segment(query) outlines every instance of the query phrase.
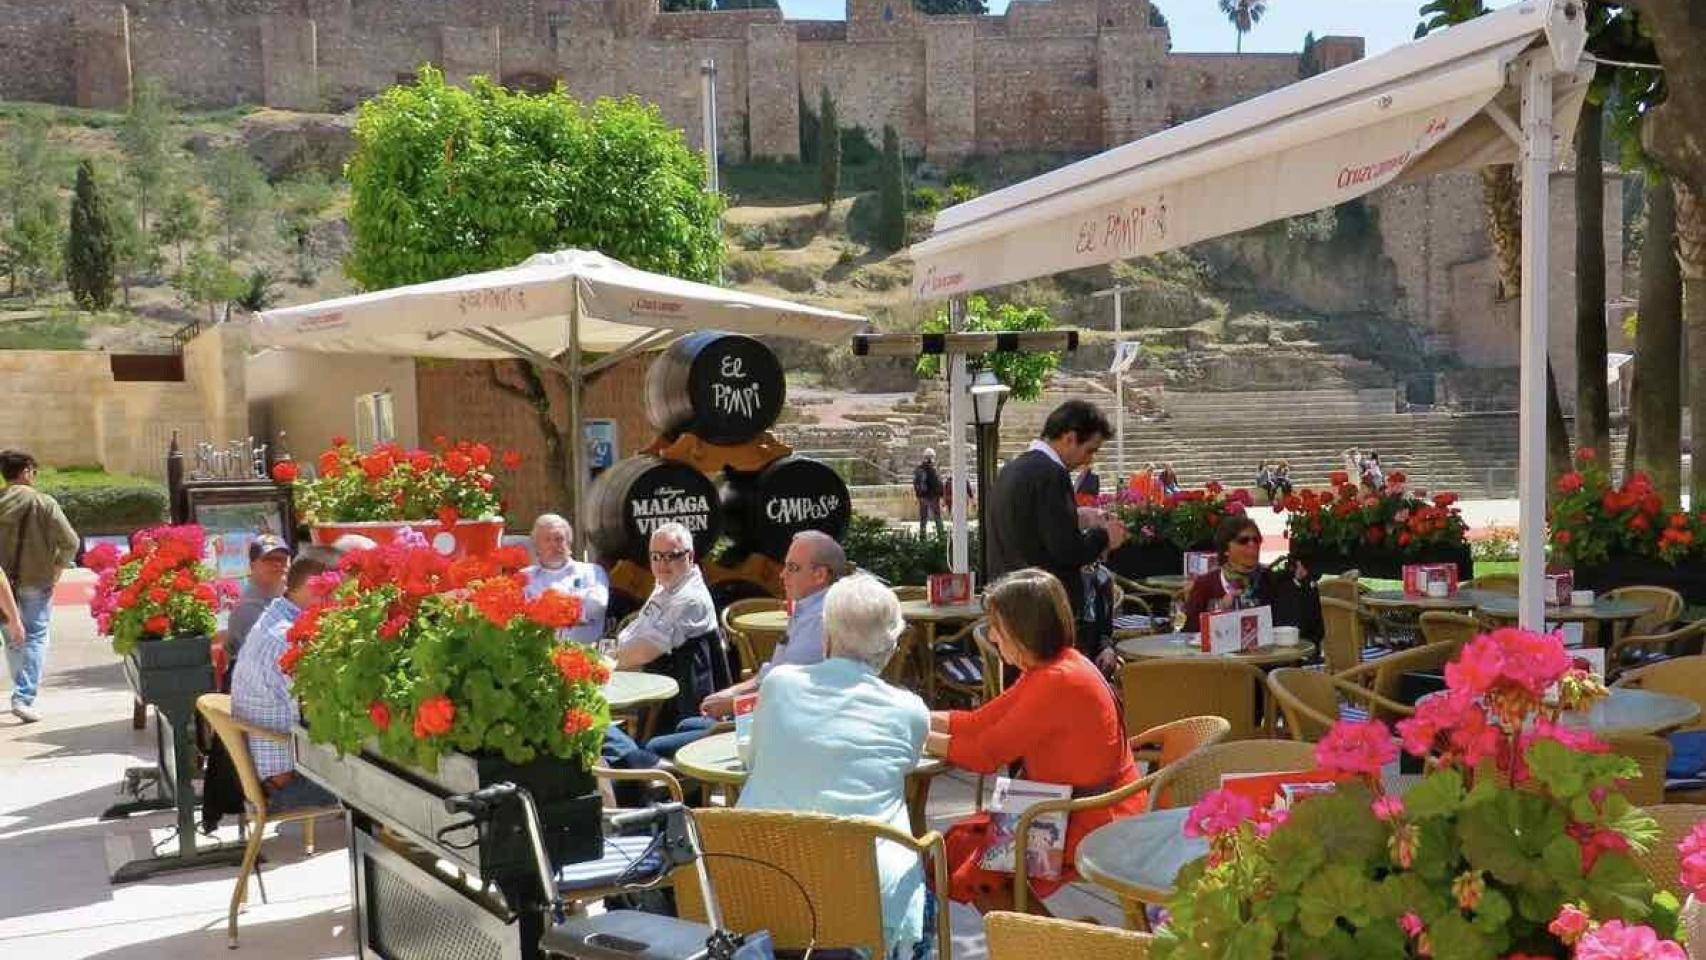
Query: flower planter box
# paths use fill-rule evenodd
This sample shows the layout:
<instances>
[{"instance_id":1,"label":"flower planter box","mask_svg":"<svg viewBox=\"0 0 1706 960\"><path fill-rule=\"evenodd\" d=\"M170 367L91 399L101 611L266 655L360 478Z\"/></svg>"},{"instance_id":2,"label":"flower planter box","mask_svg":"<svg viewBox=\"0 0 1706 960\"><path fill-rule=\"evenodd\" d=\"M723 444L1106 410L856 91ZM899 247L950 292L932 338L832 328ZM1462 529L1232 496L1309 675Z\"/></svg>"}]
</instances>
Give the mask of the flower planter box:
<instances>
[{"instance_id":1,"label":"flower planter box","mask_svg":"<svg viewBox=\"0 0 1706 960\"><path fill-rule=\"evenodd\" d=\"M436 772L401 764L378 755L376 745L356 754L340 755L334 746L311 742L305 728L297 727L292 736L298 770L335 794L350 807L412 837L413 841L492 883L534 876L532 855L519 805L505 805L476 841L472 828L440 833L468 818L446 811L442 799L507 780L528 789L537 804L550 861L559 866L598 858L602 853L601 799L589 769L577 761L545 757L526 764L511 764L498 755L444 754Z\"/></svg>"},{"instance_id":2,"label":"flower planter box","mask_svg":"<svg viewBox=\"0 0 1706 960\"><path fill-rule=\"evenodd\" d=\"M140 642L124 659L124 669L127 681L142 702L159 705L175 715L177 706L188 704L191 711L196 697L214 690L210 637L192 636ZM173 723L180 722L185 718L173 715Z\"/></svg>"},{"instance_id":3,"label":"flower planter box","mask_svg":"<svg viewBox=\"0 0 1706 960\"><path fill-rule=\"evenodd\" d=\"M434 550L443 555L458 559L470 555L481 556L491 553L500 545L505 522L501 517L485 520L460 520L448 530L436 519L413 521L380 521L316 524L311 527L312 542L317 545L330 546L340 537L351 534L364 536L381 545L390 543L406 529L413 529L425 536Z\"/></svg>"},{"instance_id":4,"label":"flower planter box","mask_svg":"<svg viewBox=\"0 0 1706 960\"><path fill-rule=\"evenodd\" d=\"M1577 565L1573 570L1575 588L1602 593L1618 587L1639 585L1667 587L1681 593L1687 606L1706 605L1706 564L1687 562L1674 566L1656 558L1625 556L1613 556L1604 565L1592 566Z\"/></svg>"},{"instance_id":5,"label":"flower planter box","mask_svg":"<svg viewBox=\"0 0 1706 960\"><path fill-rule=\"evenodd\" d=\"M1474 563L1469 546L1435 549L1408 555L1399 555L1389 551L1365 548L1349 553L1328 552L1324 550L1293 544L1291 555L1305 564L1312 574L1333 575L1356 569L1362 578L1398 580L1402 578L1402 567L1409 564L1427 564L1456 563L1459 580L1472 579Z\"/></svg>"}]
</instances>

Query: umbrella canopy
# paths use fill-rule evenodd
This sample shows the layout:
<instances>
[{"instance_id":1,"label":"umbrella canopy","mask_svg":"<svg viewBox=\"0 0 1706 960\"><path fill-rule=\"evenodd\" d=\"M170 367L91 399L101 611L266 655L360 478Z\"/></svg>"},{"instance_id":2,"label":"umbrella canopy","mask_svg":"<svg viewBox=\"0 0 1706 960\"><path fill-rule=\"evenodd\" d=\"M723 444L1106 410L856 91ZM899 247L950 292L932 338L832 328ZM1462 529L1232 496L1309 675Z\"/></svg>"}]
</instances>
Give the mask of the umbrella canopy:
<instances>
[{"instance_id":1,"label":"umbrella canopy","mask_svg":"<svg viewBox=\"0 0 1706 960\"><path fill-rule=\"evenodd\" d=\"M250 322L253 345L305 350L472 359L501 359L519 356L555 357L571 350L571 317L578 305L579 348L583 352L612 353L663 330L678 332L713 329L832 342L846 341L866 323L861 317L643 271L593 251L566 250L536 255L513 267L266 311Z\"/></svg>"},{"instance_id":2,"label":"umbrella canopy","mask_svg":"<svg viewBox=\"0 0 1706 960\"><path fill-rule=\"evenodd\" d=\"M931 238L913 247L915 296L933 299L1163 251L1348 201L1394 182L1519 159L1520 78L1511 80L1514 61L1536 46L1547 46L1566 75L1555 84L1549 108L1563 141L1570 139L1592 71L1575 69L1586 36L1581 15L1565 16L1577 4L1525 1L1380 55L1348 65L940 212Z\"/></svg>"}]
</instances>

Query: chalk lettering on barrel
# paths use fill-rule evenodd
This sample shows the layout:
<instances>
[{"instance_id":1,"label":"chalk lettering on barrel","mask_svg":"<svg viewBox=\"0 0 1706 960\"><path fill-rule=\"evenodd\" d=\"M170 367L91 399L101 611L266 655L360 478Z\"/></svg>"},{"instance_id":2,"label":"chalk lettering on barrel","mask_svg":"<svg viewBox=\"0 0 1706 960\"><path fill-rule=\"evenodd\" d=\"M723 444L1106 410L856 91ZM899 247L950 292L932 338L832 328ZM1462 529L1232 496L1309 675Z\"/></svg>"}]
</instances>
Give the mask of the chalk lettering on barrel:
<instances>
[{"instance_id":1,"label":"chalk lettering on barrel","mask_svg":"<svg viewBox=\"0 0 1706 960\"><path fill-rule=\"evenodd\" d=\"M646 412L654 427L669 438L686 432L713 444L738 444L752 439L774 423L785 400L785 382L779 361L766 345L751 337L718 331L701 331L679 339L652 363L646 380Z\"/></svg>"}]
</instances>

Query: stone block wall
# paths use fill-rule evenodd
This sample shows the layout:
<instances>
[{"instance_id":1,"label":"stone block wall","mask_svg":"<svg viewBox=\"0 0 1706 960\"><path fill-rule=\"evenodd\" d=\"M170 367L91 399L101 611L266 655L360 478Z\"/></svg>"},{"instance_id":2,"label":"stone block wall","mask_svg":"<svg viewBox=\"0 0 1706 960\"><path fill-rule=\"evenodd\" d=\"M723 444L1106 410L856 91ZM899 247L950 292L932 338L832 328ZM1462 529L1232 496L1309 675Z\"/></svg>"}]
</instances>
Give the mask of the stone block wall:
<instances>
[{"instance_id":1,"label":"stone block wall","mask_svg":"<svg viewBox=\"0 0 1706 960\"><path fill-rule=\"evenodd\" d=\"M798 84L798 44L794 31L786 24L775 22L748 24L746 34L750 74L746 94L746 113L749 118L749 149L752 157L794 160L799 158L800 91Z\"/></svg>"},{"instance_id":2,"label":"stone block wall","mask_svg":"<svg viewBox=\"0 0 1706 960\"><path fill-rule=\"evenodd\" d=\"M925 140L925 153L933 163L974 153L977 143L977 93L975 83L976 23L972 17L936 18L926 26L926 104L928 125Z\"/></svg>"},{"instance_id":3,"label":"stone block wall","mask_svg":"<svg viewBox=\"0 0 1706 960\"><path fill-rule=\"evenodd\" d=\"M313 19L275 14L267 14L260 17L263 97L266 104L276 108L309 111L319 110L322 106L318 62L317 24Z\"/></svg>"},{"instance_id":4,"label":"stone block wall","mask_svg":"<svg viewBox=\"0 0 1706 960\"><path fill-rule=\"evenodd\" d=\"M76 99L77 106L107 110L127 110L130 104L132 75L127 10L120 4L105 4L78 10L74 18L75 44Z\"/></svg>"},{"instance_id":5,"label":"stone block wall","mask_svg":"<svg viewBox=\"0 0 1706 960\"><path fill-rule=\"evenodd\" d=\"M450 84L465 85L476 75L497 78L502 77L502 65L500 61L500 28L495 26L463 27L446 25L440 29L441 52L437 62Z\"/></svg>"},{"instance_id":6,"label":"stone block wall","mask_svg":"<svg viewBox=\"0 0 1706 960\"><path fill-rule=\"evenodd\" d=\"M1168 123L1185 122L1258 96L1294 82L1298 79L1300 56L1292 54L1252 54L1195 53L1191 54L1169 54L1166 59Z\"/></svg>"}]
</instances>

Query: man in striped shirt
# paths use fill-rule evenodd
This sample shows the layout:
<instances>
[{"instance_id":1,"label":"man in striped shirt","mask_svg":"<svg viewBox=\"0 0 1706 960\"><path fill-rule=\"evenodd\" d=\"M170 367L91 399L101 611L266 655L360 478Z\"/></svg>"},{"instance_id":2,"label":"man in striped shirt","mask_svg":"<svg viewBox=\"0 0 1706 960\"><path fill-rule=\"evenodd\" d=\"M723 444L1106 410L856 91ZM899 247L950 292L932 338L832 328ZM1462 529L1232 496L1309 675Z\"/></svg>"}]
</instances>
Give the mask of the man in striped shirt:
<instances>
[{"instance_id":1,"label":"man in striped shirt","mask_svg":"<svg viewBox=\"0 0 1706 960\"><path fill-rule=\"evenodd\" d=\"M284 594L267 605L240 648L231 683L232 714L238 721L287 734L298 719L297 704L291 689L291 679L279 668L279 660L288 647L287 633L311 599L310 581L317 575L336 568L336 555L323 549L309 548L291 562ZM249 746L255 769L266 791L269 811L336 805L336 798L314 783L296 775L288 742L249 734Z\"/></svg>"}]
</instances>

